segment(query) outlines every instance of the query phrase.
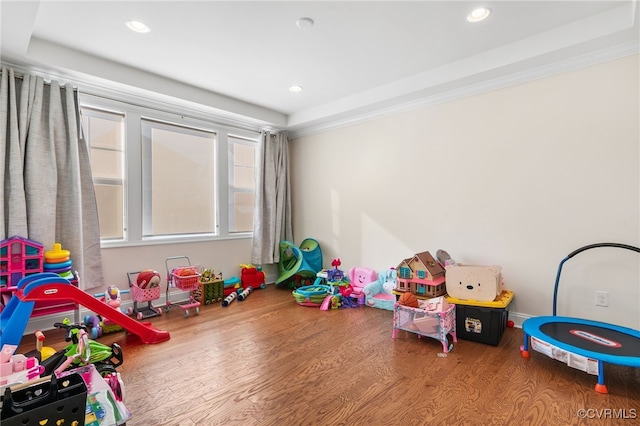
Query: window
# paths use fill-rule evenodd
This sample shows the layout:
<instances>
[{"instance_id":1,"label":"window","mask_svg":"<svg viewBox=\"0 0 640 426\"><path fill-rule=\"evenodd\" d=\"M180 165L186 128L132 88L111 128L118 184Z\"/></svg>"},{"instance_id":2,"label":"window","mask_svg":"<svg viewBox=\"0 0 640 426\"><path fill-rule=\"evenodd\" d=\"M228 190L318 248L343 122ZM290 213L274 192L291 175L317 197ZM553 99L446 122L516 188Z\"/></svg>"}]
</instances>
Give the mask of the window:
<instances>
[{"instance_id":1,"label":"window","mask_svg":"<svg viewBox=\"0 0 640 426\"><path fill-rule=\"evenodd\" d=\"M131 245L164 242L178 242L251 236L256 184L256 175L260 134L258 130L244 129L211 122L207 117L194 114L169 113L158 109L103 98L81 93L81 110L83 118L83 129L90 148L92 170L97 200L103 246Z\"/></svg>"},{"instance_id":2,"label":"window","mask_svg":"<svg viewBox=\"0 0 640 426\"><path fill-rule=\"evenodd\" d=\"M101 232L101 237L106 240L122 240L124 236L123 216L124 212L123 206L124 198L124 159L123 155L124 143L124 118L122 114L88 108L84 108L82 112L82 121L85 138L89 144L94 186L99 214L99 221Z\"/></svg>"},{"instance_id":3,"label":"window","mask_svg":"<svg viewBox=\"0 0 640 426\"><path fill-rule=\"evenodd\" d=\"M229 228L230 232L251 232L253 229L253 221L256 181L257 145L255 141L247 140L233 136L228 137L229 152L229 213L230 217Z\"/></svg>"},{"instance_id":4,"label":"window","mask_svg":"<svg viewBox=\"0 0 640 426\"><path fill-rule=\"evenodd\" d=\"M400 266L399 274L400 278L407 279L411 278L411 269L408 267L402 266L401 268Z\"/></svg>"},{"instance_id":5,"label":"window","mask_svg":"<svg viewBox=\"0 0 640 426\"><path fill-rule=\"evenodd\" d=\"M215 196L216 180L215 145L215 133L142 119L142 126L142 162L143 204L142 212L144 220L143 237L198 234L215 234L217 229Z\"/></svg>"}]
</instances>

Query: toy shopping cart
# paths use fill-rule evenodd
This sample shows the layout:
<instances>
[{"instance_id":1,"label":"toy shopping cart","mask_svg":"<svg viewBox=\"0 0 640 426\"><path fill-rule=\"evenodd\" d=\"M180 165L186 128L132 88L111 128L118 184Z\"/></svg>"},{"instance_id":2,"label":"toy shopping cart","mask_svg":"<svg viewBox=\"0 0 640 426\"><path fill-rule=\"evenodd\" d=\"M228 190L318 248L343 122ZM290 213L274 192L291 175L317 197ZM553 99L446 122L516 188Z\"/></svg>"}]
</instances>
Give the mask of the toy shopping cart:
<instances>
[{"instance_id":1,"label":"toy shopping cart","mask_svg":"<svg viewBox=\"0 0 640 426\"><path fill-rule=\"evenodd\" d=\"M127 272L128 281L133 300L133 315L139 320L145 319L161 315L163 313L162 308L153 306L151 302L160 298L159 274L149 270L144 270L146 271ZM146 286L144 288L140 287L138 278L142 274L158 274L158 282L145 282ZM143 303L147 301L147 306L138 307L138 303ZM133 277L137 277L134 281Z\"/></svg>"},{"instance_id":2,"label":"toy shopping cart","mask_svg":"<svg viewBox=\"0 0 640 426\"><path fill-rule=\"evenodd\" d=\"M168 312L173 307L179 307L183 310L185 318L189 316L189 309L194 308L197 316L199 313L200 302L196 301L193 296L193 290L199 289L199 283L201 275L197 266L192 266L190 260L187 256L175 256L165 259L167 271L166 308ZM184 292L188 292L189 296L188 301L181 303L170 303L170 296L171 288L176 288ZM170 267L170 264L178 264L179 262L182 264L178 267Z\"/></svg>"}]
</instances>

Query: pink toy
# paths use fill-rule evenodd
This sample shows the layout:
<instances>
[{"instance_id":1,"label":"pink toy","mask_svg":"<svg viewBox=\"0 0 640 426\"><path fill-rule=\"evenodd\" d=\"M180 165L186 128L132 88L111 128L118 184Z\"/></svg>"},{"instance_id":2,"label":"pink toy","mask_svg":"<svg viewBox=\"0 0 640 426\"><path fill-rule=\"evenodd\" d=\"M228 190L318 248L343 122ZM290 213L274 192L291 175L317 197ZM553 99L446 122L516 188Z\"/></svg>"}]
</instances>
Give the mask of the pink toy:
<instances>
[{"instance_id":1,"label":"pink toy","mask_svg":"<svg viewBox=\"0 0 640 426\"><path fill-rule=\"evenodd\" d=\"M115 309L119 308L121 304L121 297L119 288L115 286L109 286L106 291L104 296L104 300L107 305Z\"/></svg>"},{"instance_id":2,"label":"pink toy","mask_svg":"<svg viewBox=\"0 0 640 426\"><path fill-rule=\"evenodd\" d=\"M363 290L366 285L377 280L378 275L375 270L365 267L352 267L349 272L350 284L351 292L350 296L357 299L359 304L365 304L365 295Z\"/></svg>"},{"instance_id":3,"label":"pink toy","mask_svg":"<svg viewBox=\"0 0 640 426\"><path fill-rule=\"evenodd\" d=\"M457 343L455 305L449 303L445 310L441 311L428 311L424 309L405 306L396 303L394 306L394 318L392 338L396 339L400 330L417 334L419 338L422 336L433 338L440 341L442 345L444 354L452 350L454 341ZM450 342L448 336L452 337L452 342Z\"/></svg>"},{"instance_id":4,"label":"pink toy","mask_svg":"<svg viewBox=\"0 0 640 426\"><path fill-rule=\"evenodd\" d=\"M96 294L95 297L101 298L107 305L114 309L119 310L123 313L129 315L133 314L133 309L129 308L126 310L121 308L121 294L129 293L129 290L121 290L116 286L108 286L105 293Z\"/></svg>"}]
</instances>

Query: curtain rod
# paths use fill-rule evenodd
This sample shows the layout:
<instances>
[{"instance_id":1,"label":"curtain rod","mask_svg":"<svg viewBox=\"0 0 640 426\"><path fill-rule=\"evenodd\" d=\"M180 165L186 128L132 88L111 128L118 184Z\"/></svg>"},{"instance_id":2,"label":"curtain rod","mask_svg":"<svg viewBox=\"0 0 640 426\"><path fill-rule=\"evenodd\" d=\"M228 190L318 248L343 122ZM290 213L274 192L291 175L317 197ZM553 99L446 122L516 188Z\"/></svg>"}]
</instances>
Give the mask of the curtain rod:
<instances>
[{"instance_id":1,"label":"curtain rod","mask_svg":"<svg viewBox=\"0 0 640 426\"><path fill-rule=\"evenodd\" d=\"M60 85L64 87L67 84L72 84L70 83L63 83L59 81L51 79L48 80L48 79L43 76L42 76L35 74L29 74L37 77L41 77L43 80L45 85L50 85L51 81L55 81ZM16 78L24 81L24 74L16 71L12 69L14 73L14 78ZM72 86L72 88L74 92L78 92L78 88L74 86ZM9 68L7 68L0 69L0 76L3 74L2 71L3 69L7 69Z\"/></svg>"},{"instance_id":2,"label":"curtain rod","mask_svg":"<svg viewBox=\"0 0 640 426\"><path fill-rule=\"evenodd\" d=\"M72 90L81 94L85 94L110 101L119 102L138 107L153 110L159 112L178 115L192 119L203 120L218 125L222 125L234 129L261 134L268 131L270 132L275 130L280 134L280 130L260 127L259 125L243 127L242 125L226 124L217 122L208 118L204 118L160 108L155 106L143 105L143 104L126 100L115 99L112 97L94 92L93 93L89 87L89 90L79 90L76 86ZM17 78L23 79L24 74L10 67L3 68L0 68L0 76L2 73L2 69L12 70ZM50 84L46 80L44 76L40 75L45 81L45 84ZM152 101L153 102L163 102L161 101ZM30 74L34 76L38 74Z\"/></svg>"},{"instance_id":3,"label":"curtain rod","mask_svg":"<svg viewBox=\"0 0 640 426\"><path fill-rule=\"evenodd\" d=\"M141 108L149 109L151 110L168 114L173 114L192 119L206 121L212 124L220 125L231 128L244 131L257 133L259 134L264 130L255 130L255 128L249 128L236 125L220 123L210 119L200 117L160 108L155 106L151 106L126 100L115 99L111 97L101 94L93 93L89 90L84 90L80 93L110 101L123 103L129 105ZM160 102L159 100L154 102Z\"/></svg>"}]
</instances>

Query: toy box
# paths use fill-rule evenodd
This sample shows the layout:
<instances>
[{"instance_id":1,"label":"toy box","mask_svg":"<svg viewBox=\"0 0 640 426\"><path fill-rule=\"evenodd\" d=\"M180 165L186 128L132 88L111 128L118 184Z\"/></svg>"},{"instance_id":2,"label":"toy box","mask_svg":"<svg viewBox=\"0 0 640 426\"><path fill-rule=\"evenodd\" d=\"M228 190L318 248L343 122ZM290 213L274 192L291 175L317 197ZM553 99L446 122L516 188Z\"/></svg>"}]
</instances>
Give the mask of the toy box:
<instances>
[{"instance_id":1,"label":"toy box","mask_svg":"<svg viewBox=\"0 0 640 426\"><path fill-rule=\"evenodd\" d=\"M490 345L497 346L500 341L506 327L508 319L508 311L509 305L513 298L513 292L504 290L494 301L488 302L482 302L459 299L447 296L446 300L451 303L455 303L456 309L456 328L458 336L463 339L474 341Z\"/></svg>"},{"instance_id":2,"label":"toy box","mask_svg":"<svg viewBox=\"0 0 640 426\"><path fill-rule=\"evenodd\" d=\"M488 302L492 301L502 293L502 275L500 266L483 266L471 265L453 264L446 266L446 291L448 295L455 298Z\"/></svg>"},{"instance_id":3,"label":"toy box","mask_svg":"<svg viewBox=\"0 0 640 426\"><path fill-rule=\"evenodd\" d=\"M224 298L224 281L221 279L214 279L208 281L200 280L199 289L195 290L193 296L195 300L199 302L203 305L207 305L222 301Z\"/></svg>"}]
</instances>

